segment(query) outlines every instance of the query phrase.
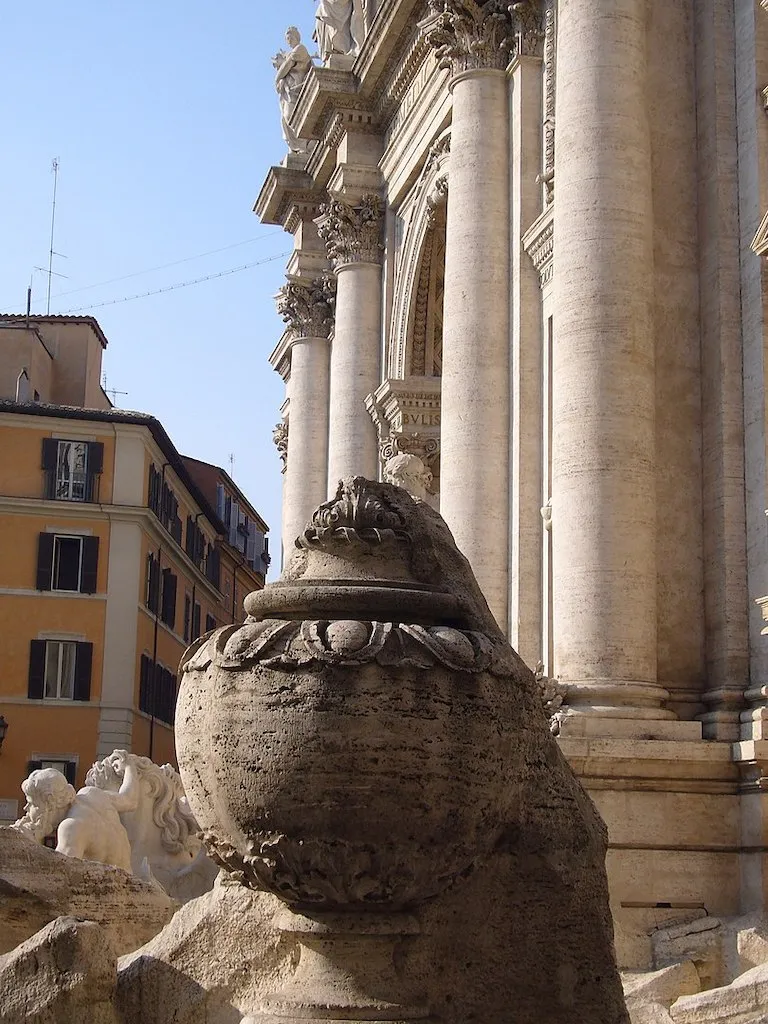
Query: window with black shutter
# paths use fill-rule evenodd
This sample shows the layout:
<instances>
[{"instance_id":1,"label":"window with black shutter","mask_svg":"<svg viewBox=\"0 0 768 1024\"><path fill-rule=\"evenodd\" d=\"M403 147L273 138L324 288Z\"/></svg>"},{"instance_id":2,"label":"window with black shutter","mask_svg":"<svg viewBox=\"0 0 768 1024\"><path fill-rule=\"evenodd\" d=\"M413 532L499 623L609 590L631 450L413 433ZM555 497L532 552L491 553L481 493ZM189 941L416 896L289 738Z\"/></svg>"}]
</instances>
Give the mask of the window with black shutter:
<instances>
[{"instance_id":1,"label":"window with black shutter","mask_svg":"<svg viewBox=\"0 0 768 1024\"><path fill-rule=\"evenodd\" d=\"M206 633L210 632L216 628L216 621L214 617L210 614L206 614L206 625L205 629Z\"/></svg>"},{"instance_id":2,"label":"window with black shutter","mask_svg":"<svg viewBox=\"0 0 768 1024\"><path fill-rule=\"evenodd\" d=\"M173 629L175 625L176 600L177 592L177 577L168 568L163 570L162 600L161 617L162 621Z\"/></svg>"},{"instance_id":3,"label":"window with black shutter","mask_svg":"<svg viewBox=\"0 0 768 1024\"><path fill-rule=\"evenodd\" d=\"M147 656L142 654L140 661L139 694L139 700L138 705L140 710L147 711L149 704L149 684L150 660Z\"/></svg>"},{"instance_id":4,"label":"window with black shutter","mask_svg":"<svg viewBox=\"0 0 768 1024\"><path fill-rule=\"evenodd\" d=\"M214 547L209 547L206 560L206 575L209 580L217 589L221 590L220 581L220 554L218 549Z\"/></svg>"},{"instance_id":5,"label":"window with black shutter","mask_svg":"<svg viewBox=\"0 0 768 1024\"><path fill-rule=\"evenodd\" d=\"M200 626L201 622L201 607L199 603L195 602L192 615L192 641L197 640L201 634Z\"/></svg>"}]
</instances>

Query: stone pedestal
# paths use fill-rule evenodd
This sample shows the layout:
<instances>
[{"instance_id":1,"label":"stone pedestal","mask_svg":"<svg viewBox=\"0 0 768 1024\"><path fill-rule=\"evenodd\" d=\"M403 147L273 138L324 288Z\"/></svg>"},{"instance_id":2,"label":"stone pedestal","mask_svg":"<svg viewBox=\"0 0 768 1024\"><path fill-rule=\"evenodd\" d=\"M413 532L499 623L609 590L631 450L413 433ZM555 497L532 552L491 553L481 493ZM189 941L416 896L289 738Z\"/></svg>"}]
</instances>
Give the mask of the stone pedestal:
<instances>
[{"instance_id":1,"label":"stone pedestal","mask_svg":"<svg viewBox=\"0 0 768 1024\"><path fill-rule=\"evenodd\" d=\"M653 322L651 152L646 110L646 3L642 0L595 0L589 4L566 0L559 7L554 269L555 308L554 345L552 527L554 588L555 673L566 686L570 712L606 717L674 718L660 707L668 694L656 682L655 387Z\"/></svg>"}]
</instances>

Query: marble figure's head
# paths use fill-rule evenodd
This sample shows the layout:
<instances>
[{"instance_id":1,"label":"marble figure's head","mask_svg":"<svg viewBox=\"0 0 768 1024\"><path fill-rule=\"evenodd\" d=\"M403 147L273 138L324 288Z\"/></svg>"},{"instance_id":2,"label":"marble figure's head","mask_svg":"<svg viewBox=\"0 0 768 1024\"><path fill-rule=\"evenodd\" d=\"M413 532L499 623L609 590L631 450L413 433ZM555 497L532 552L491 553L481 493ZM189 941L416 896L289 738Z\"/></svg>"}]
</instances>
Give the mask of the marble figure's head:
<instances>
[{"instance_id":1,"label":"marble figure's head","mask_svg":"<svg viewBox=\"0 0 768 1024\"><path fill-rule=\"evenodd\" d=\"M32 771L21 787L27 802L25 810L26 815L35 826L35 830L41 838L54 830L61 822L75 799L76 791L59 770L52 768L45 768Z\"/></svg>"},{"instance_id":2,"label":"marble figure's head","mask_svg":"<svg viewBox=\"0 0 768 1024\"><path fill-rule=\"evenodd\" d=\"M299 29L295 26L289 26L286 32L285 37L286 41L291 48L298 46L301 42L301 35Z\"/></svg>"}]
</instances>

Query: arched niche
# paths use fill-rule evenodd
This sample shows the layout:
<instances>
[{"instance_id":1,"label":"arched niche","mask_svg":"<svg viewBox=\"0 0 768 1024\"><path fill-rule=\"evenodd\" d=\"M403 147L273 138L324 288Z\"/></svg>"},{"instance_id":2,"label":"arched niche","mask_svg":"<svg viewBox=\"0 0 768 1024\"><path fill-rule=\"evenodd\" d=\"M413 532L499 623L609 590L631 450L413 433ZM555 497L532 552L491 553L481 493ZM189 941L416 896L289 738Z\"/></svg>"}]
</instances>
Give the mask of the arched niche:
<instances>
[{"instance_id":1,"label":"arched niche","mask_svg":"<svg viewBox=\"0 0 768 1024\"><path fill-rule=\"evenodd\" d=\"M404 228L395 278L387 376L396 379L414 376L441 376L446 212L450 134L444 133L432 146L418 180L400 213Z\"/></svg>"}]
</instances>

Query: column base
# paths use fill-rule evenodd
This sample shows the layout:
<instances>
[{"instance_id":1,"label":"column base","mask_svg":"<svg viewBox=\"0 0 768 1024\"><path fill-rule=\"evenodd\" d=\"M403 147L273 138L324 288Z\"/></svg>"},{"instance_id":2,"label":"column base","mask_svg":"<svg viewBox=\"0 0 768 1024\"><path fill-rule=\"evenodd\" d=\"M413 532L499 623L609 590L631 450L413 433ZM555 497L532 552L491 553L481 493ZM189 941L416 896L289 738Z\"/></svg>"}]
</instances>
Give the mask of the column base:
<instances>
[{"instance_id":1,"label":"column base","mask_svg":"<svg viewBox=\"0 0 768 1024\"><path fill-rule=\"evenodd\" d=\"M559 739L591 738L603 737L645 740L661 740L694 741L702 739L702 726L700 722L663 719L649 719L622 717L599 717L584 713L570 714L570 709L564 708L559 717L560 730Z\"/></svg>"},{"instance_id":2,"label":"column base","mask_svg":"<svg viewBox=\"0 0 768 1024\"><path fill-rule=\"evenodd\" d=\"M564 705L558 719L589 717L598 720L628 720L640 723L665 722L677 722L677 714L661 706L669 699L669 692L657 683L626 679L598 678L599 679L575 680L559 679L558 684L564 694Z\"/></svg>"}]
</instances>

